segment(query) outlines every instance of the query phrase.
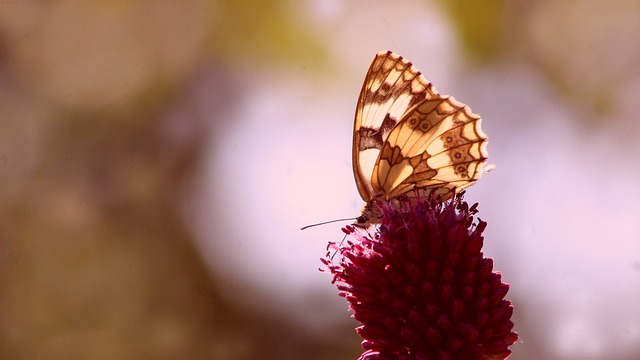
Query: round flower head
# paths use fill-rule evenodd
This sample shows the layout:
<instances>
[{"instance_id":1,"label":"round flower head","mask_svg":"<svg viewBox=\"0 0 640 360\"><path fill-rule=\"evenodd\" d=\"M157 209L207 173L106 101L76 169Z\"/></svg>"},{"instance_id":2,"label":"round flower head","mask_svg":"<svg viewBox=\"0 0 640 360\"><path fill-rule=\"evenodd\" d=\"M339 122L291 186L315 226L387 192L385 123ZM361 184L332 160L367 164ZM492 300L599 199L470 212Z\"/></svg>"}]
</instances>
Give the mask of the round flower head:
<instances>
[{"instance_id":1,"label":"round flower head","mask_svg":"<svg viewBox=\"0 0 640 360\"><path fill-rule=\"evenodd\" d=\"M372 202L381 215L376 225L367 231L348 226L343 229L350 239L344 244L331 243L330 247L339 253L335 264L329 256L322 260L327 267L325 271L332 273L341 295L347 299L353 312L353 317L362 324L356 331L363 337L362 347L366 350L359 360L494 359L506 359L512 351L508 348L518 339L510 319L513 311L511 302L504 299L509 287L493 269L492 259L483 257L481 250L486 222L479 220L474 224L477 204L469 207L460 193L444 203L433 197L414 197Z\"/></svg>"}]
</instances>

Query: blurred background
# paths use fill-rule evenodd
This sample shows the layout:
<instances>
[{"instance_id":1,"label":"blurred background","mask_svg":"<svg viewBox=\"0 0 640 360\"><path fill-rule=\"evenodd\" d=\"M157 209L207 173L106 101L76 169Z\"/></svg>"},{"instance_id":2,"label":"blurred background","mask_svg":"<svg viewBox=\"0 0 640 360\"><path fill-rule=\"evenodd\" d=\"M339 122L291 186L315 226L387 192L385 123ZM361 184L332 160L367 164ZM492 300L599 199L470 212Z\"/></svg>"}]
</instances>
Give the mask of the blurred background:
<instances>
[{"instance_id":1,"label":"blurred background","mask_svg":"<svg viewBox=\"0 0 640 360\"><path fill-rule=\"evenodd\" d=\"M259 1L72 1L0 0L0 359L355 359L362 352L354 321L329 276L318 271L327 241L341 240L340 223L299 231L302 225L358 215L362 206L351 171L351 137L356 100L367 69L376 52L390 49L410 59L442 93L453 95L483 117L483 128L490 138L490 162L498 167L466 192L468 202L479 202L480 217L488 222L484 251L511 286L515 327L520 336L511 359L639 359L640 355L640 135L640 2L632 0L450 1L301 0Z\"/></svg>"}]
</instances>

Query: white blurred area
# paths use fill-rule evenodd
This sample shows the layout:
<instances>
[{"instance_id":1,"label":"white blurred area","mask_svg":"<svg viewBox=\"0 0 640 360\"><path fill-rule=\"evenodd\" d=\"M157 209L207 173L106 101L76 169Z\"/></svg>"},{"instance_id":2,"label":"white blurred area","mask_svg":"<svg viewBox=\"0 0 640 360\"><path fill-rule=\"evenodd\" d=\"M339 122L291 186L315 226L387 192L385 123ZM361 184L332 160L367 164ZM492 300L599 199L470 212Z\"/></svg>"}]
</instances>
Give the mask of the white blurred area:
<instances>
[{"instance_id":1,"label":"white blurred area","mask_svg":"<svg viewBox=\"0 0 640 360\"><path fill-rule=\"evenodd\" d=\"M358 216L364 203L357 193L351 167L351 144L356 100L365 74L376 52L385 49L393 49L418 64L423 62L434 68L441 67L438 78L443 79L452 71L447 69L455 52L450 31L441 15L422 4L425 13L434 14L428 22L439 26L426 27L424 18L407 21L408 14L391 18L389 26L401 32L410 32L420 39L421 47L416 47L410 38L395 41L392 34L363 17L363 31L368 31L381 42L358 42L359 33L335 28L339 25L355 26L344 18L352 12L345 8L333 11L336 18L312 18L320 32L331 31L352 36L341 36L332 49L330 74L326 76L305 72L305 63L297 68L265 72L261 68L241 75L240 79L245 86L246 95L233 117L233 125L221 136L216 138L210 152L211 157L205 172L205 194L193 196L202 208L194 212L203 216L197 227L201 245L215 272L228 281L237 277L240 284L248 284L261 290L265 298L247 298L229 293L236 301L247 301L251 305L290 313L294 309L298 310L296 317L315 326L320 322L344 321L347 317L345 300L338 297L330 276L318 271L328 241L339 241L344 235L339 229L350 221L314 227L301 232L301 226L328 220ZM321 307L332 306L331 310L309 311L308 298ZM389 10L381 7L374 10L375 17L384 17ZM442 52L436 61L427 62L429 53ZM335 2L334 6L347 7L345 3ZM309 14L317 11L310 7ZM321 3L308 5L325 6Z\"/></svg>"},{"instance_id":2,"label":"white blurred area","mask_svg":"<svg viewBox=\"0 0 640 360\"><path fill-rule=\"evenodd\" d=\"M563 28L560 35L540 31L563 21L571 22L572 9L554 17L553 2L537 8L531 24L522 25L541 48L547 45L566 59L557 66L574 81L585 81L585 92L601 97L595 86L604 80L592 70L606 68L605 74L622 75L634 70L622 89L602 89L614 110L601 114L558 91L532 64L545 62L549 49L537 49L542 58L529 62L517 58L486 66L469 66L440 7L419 0L399 7L394 2L379 2L361 12L362 1L297 1L302 24L327 37L330 53L330 70L320 74L310 71L305 64L289 69L265 67L239 68L235 74L244 96L230 114L224 132L216 133L204 167L197 192L188 194L189 214L198 214L191 222L202 251L229 298L249 306L279 311L308 331L323 331L323 326L348 320L347 303L339 297L329 275L318 272L327 242L341 240L340 222L300 231L301 225L358 215L363 202L358 195L351 171L351 137L356 100L366 71L376 51L390 49L410 59L442 93L453 95L483 117L483 129L489 136L490 162L498 167L467 191L466 201L480 203L480 217L488 222L484 249L511 288L507 298L514 301L516 330L521 335L511 358L518 359L540 347L557 359L602 359L640 353L640 191L638 187L640 146L637 62L623 62L621 57L638 57L638 41L625 37L594 37L592 33L604 28L609 32L637 30L638 16L626 14L624 23L616 22L610 8L594 5L578 14L581 30ZM609 22L604 26L593 16L583 19L586 12L605 12ZM623 69L606 67L609 58L628 65ZM594 58L577 51L591 48ZM606 57L598 49L605 46Z\"/></svg>"}]
</instances>

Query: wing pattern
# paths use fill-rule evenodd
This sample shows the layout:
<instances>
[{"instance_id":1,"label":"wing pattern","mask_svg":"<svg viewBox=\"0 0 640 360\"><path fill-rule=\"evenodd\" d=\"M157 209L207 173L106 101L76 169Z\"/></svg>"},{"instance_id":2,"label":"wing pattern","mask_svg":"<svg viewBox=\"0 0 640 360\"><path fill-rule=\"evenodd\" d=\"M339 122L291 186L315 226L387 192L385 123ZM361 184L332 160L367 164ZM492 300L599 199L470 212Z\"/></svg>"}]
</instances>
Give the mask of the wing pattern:
<instances>
[{"instance_id":1,"label":"wing pattern","mask_svg":"<svg viewBox=\"0 0 640 360\"><path fill-rule=\"evenodd\" d=\"M353 155L354 174L360 195L367 203L376 196L391 199L403 194L411 195L416 190L432 191L443 196L449 196L453 187L458 191L472 185L486 170L483 166L488 157L486 136L481 129L481 118L472 112L469 107L450 96L440 95L412 64L400 56L389 51L378 53L371 64L361 91L356 111L354 130Z\"/></svg>"},{"instance_id":2,"label":"wing pattern","mask_svg":"<svg viewBox=\"0 0 640 360\"><path fill-rule=\"evenodd\" d=\"M353 164L355 178L361 197L367 201L374 195L374 190L371 185L371 177L374 165L384 142L392 130L410 109L428 97L436 94L435 89L408 60L390 51L378 53L372 63L366 76L359 98L356 110L353 145Z\"/></svg>"}]
</instances>

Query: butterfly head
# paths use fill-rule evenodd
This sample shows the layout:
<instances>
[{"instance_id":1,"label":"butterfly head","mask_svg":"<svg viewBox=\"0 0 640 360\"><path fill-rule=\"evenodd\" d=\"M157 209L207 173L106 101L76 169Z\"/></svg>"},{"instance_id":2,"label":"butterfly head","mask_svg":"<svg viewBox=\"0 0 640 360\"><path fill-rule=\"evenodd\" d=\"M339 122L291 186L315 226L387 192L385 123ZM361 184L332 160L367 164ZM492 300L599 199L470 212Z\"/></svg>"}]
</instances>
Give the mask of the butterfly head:
<instances>
[{"instance_id":1,"label":"butterfly head","mask_svg":"<svg viewBox=\"0 0 640 360\"><path fill-rule=\"evenodd\" d=\"M367 202L364 207L360 216L357 217L355 222L351 225L358 227L362 229L367 229L369 226L378 222L382 215L382 213L379 207L378 203L383 200L383 195L377 195Z\"/></svg>"}]
</instances>

